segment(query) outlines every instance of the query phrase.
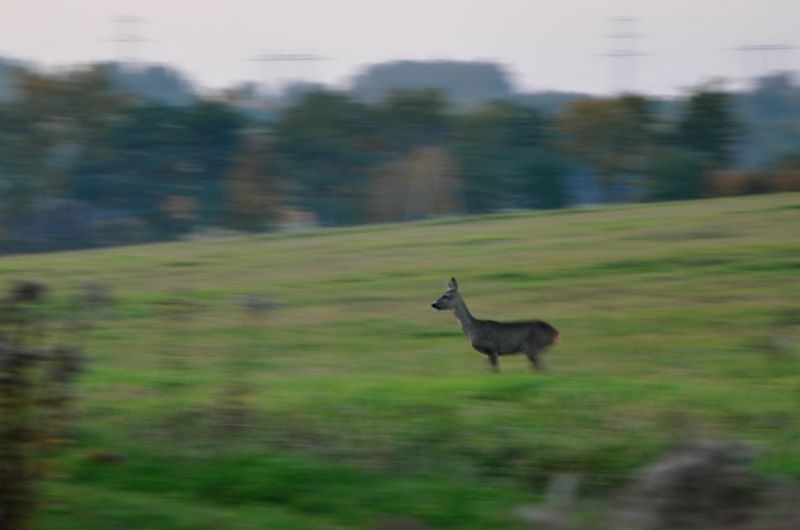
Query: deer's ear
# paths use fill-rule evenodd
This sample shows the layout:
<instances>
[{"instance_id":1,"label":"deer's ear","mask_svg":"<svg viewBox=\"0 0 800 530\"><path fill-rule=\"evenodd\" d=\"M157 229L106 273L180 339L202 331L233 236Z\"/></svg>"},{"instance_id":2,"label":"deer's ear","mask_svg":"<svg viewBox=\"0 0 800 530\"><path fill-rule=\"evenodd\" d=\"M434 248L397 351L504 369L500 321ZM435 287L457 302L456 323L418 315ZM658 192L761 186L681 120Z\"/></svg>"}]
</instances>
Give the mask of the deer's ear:
<instances>
[{"instance_id":1,"label":"deer's ear","mask_svg":"<svg viewBox=\"0 0 800 530\"><path fill-rule=\"evenodd\" d=\"M456 290L458 289L458 285L456 280L453 276L447 283L448 288L451 289Z\"/></svg>"}]
</instances>

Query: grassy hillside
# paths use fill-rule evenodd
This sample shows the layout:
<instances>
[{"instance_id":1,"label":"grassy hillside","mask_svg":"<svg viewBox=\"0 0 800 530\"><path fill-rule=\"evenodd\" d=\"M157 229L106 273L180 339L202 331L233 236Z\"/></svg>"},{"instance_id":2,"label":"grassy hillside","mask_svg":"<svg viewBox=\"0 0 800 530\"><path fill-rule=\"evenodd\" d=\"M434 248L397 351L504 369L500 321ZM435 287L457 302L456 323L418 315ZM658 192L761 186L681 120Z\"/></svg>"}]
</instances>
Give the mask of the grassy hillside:
<instances>
[{"instance_id":1,"label":"grassy hillside","mask_svg":"<svg viewBox=\"0 0 800 530\"><path fill-rule=\"evenodd\" d=\"M55 458L42 527L50 529L372 528L392 513L413 516L433 528L511 528L510 507L536 501L548 476L557 471L580 471L584 496L604 496L667 445L692 437L728 437L752 442L760 449L759 470L800 478L800 315L800 194L729 199L513 214L110 249L106 250L0 258L0 283L20 278L39 278L52 286L61 305L74 287L89 281L111 284L119 303L92 333L87 347L93 362L81 381L81 402L73 443ZM501 358L501 374L490 373L482 356L472 351L453 316L429 308L450 276L458 277L462 294L476 317L502 319L543 318L561 330L562 342L545 357L549 372L532 373L523 357ZM276 305L264 314L243 310L242 298L258 292ZM191 310L177 316L171 307L177 297Z\"/></svg>"}]
</instances>

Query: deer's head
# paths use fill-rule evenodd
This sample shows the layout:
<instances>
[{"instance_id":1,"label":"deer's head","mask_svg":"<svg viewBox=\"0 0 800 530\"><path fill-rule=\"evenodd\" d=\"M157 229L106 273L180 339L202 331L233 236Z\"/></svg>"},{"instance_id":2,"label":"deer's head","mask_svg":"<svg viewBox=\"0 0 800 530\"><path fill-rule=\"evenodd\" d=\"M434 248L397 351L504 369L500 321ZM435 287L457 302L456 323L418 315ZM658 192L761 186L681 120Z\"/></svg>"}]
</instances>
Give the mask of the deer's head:
<instances>
[{"instance_id":1,"label":"deer's head","mask_svg":"<svg viewBox=\"0 0 800 530\"><path fill-rule=\"evenodd\" d=\"M447 283L447 289L441 296L432 303L433 309L442 310L452 309L456 301L459 297L458 286L457 282L455 278L451 278Z\"/></svg>"}]
</instances>

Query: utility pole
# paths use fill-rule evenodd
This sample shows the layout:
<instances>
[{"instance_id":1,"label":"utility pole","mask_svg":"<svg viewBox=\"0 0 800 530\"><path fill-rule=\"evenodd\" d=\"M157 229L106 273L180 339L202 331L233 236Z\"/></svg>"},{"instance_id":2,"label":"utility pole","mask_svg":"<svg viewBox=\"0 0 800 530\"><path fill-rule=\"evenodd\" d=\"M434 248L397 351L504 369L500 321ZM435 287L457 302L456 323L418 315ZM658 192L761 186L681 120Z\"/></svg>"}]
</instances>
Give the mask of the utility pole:
<instances>
[{"instance_id":1,"label":"utility pole","mask_svg":"<svg viewBox=\"0 0 800 530\"><path fill-rule=\"evenodd\" d=\"M648 54L640 52L638 48L638 40L643 36L635 29L640 19L630 16L618 16L609 19L611 26L611 33L605 36L611 44L609 52L601 55L610 59L609 66L612 90L617 93L628 92L634 92L636 88L638 64L637 59Z\"/></svg>"}]
</instances>

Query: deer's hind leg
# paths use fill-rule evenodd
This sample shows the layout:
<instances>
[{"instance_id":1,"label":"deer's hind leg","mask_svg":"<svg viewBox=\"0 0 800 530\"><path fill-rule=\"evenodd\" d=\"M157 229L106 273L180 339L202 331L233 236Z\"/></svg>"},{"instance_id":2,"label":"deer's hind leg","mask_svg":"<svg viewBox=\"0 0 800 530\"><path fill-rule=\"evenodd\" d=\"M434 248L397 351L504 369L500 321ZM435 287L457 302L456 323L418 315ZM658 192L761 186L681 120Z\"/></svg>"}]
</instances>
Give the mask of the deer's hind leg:
<instances>
[{"instance_id":1,"label":"deer's hind leg","mask_svg":"<svg viewBox=\"0 0 800 530\"><path fill-rule=\"evenodd\" d=\"M497 353L492 352L488 352L485 354L490 365L491 370L494 372L500 372L499 365L499 357Z\"/></svg>"}]
</instances>

